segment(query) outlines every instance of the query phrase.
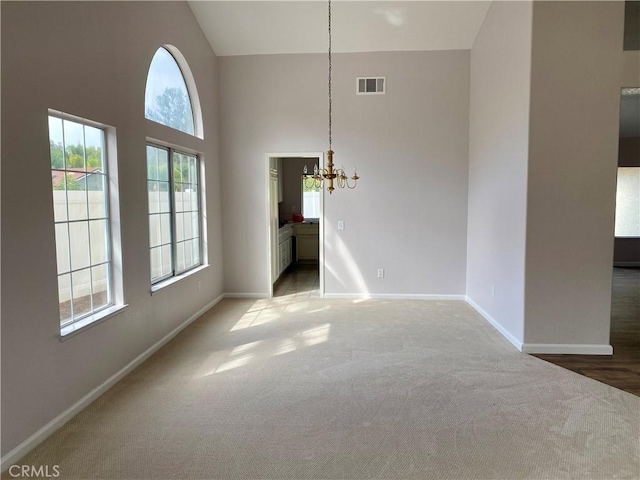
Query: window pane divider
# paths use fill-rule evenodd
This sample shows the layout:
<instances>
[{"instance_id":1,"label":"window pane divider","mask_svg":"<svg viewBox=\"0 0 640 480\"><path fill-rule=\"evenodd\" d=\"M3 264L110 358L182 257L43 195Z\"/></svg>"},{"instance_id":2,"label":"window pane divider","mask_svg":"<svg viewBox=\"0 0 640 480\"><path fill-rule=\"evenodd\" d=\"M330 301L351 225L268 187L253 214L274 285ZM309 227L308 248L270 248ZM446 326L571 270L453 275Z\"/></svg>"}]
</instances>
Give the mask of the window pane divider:
<instances>
[{"instance_id":1,"label":"window pane divider","mask_svg":"<svg viewBox=\"0 0 640 480\"><path fill-rule=\"evenodd\" d=\"M177 241L177 227L176 225L177 221L176 216L177 216L175 196L175 185L174 160L175 150L172 148L168 148L169 182L170 199L169 202L171 212L170 214L170 218L172 234L172 244L171 248L172 252L172 260L171 264L172 270L172 276L176 275L178 270Z\"/></svg>"},{"instance_id":2,"label":"window pane divider","mask_svg":"<svg viewBox=\"0 0 640 480\"><path fill-rule=\"evenodd\" d=\"M61 224L80 223L85 222L104 220L108 220L108 217L101 217L99 218L95 218L79 219L64 221L56 221L54 222L56 225Z\"/></svg>"}]
</instances>

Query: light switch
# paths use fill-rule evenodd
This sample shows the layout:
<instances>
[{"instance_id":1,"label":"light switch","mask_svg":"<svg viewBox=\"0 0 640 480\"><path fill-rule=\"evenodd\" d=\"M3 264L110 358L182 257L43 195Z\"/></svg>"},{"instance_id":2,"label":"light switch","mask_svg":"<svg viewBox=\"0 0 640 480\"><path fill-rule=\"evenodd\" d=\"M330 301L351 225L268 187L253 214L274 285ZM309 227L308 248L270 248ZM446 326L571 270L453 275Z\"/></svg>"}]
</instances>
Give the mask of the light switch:
<instances>
[{"instance_id":1,"label":"light switch","mask_svg":"<svg viewBox=\"0 0 640 480\"><path fill-rule=\"evenodd\" d=\"M338 230L344 230L345 228L345 226L344 221L338 221Z\"/></svg>"}]
</instances>

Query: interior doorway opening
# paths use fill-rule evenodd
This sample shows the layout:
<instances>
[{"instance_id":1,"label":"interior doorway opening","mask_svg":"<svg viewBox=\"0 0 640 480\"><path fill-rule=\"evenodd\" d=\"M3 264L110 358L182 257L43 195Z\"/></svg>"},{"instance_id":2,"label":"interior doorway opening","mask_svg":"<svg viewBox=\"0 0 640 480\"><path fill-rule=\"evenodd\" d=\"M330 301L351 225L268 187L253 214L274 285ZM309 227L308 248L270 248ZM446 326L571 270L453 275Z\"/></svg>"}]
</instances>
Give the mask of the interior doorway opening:
<instances>
[{"instance_id":1,"label":"interior doorway opening","mask_svg":"<svg viewBox=\"0 0 640 480\"><path fill-rule=\"evenodd\" d=\"M269 296L316 297L322 297L324 293L324 194L322 189L305 188L303 177L304 166L312 173L315 165L321 167L324 163L324 153L270 153L266 155L266 161L268 186L267 190L268 268Z\"/></svg>"}]
</instances>

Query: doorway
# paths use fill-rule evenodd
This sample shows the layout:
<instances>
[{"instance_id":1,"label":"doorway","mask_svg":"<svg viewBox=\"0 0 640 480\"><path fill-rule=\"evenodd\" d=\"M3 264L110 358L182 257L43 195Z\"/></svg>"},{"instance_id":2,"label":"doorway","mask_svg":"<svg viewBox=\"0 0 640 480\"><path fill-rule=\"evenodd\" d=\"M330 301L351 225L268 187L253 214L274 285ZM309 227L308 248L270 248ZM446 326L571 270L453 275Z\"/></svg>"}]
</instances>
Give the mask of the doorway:
<instances>
[{"instance_id":1,"label":"doorway","mask_svg":"<svg viewBox=\"0 0 640 480\"><path fill-rule=\"evenodd\" d=\"M267 153L266 156L267 198L268 264L269 296L316 297L322 297L324 293L324 199L323 189L313 192L303 191L303 171L305 164L308 171L312 172L315 164L321 167L324 163L324 153ZM301 218L303 213L311 216Z\"/></svg>"}]
</instances>

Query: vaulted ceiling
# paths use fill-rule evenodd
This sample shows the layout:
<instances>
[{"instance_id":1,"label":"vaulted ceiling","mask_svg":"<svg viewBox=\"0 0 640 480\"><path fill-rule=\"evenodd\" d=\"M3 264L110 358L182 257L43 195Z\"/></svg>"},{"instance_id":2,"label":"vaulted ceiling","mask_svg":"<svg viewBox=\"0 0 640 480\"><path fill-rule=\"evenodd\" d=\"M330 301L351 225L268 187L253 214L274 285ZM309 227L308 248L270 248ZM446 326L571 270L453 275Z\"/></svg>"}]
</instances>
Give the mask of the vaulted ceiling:
<instances>
[{"instance_id":1,"label":"vaulted ceiling","mask_svg":"<svg viewBox=\"0 0 640 480\"><path fill-rule=\"evenodd\" d=\"M407 51L471 49L492 1L354 1L332 0L332 48L335 53L354 52ZM219 1L189 1L190 6L215 53L219 56L308 53L326 53L328 44L327 19L327 1ZM640 95L623 96L621 108L621 136L640 136Z\"/></svg>"},{"instance_id":2,"label":"vaulted ceiling","mask_svg":"<svg viewBox=\"0 0 640 480\"><path fill-rule=\"evenodd\" d=\"M334 1L332 3L332 40L334 52L412 51L433 50L470 49L483 21L491 2L485 1L392 1L380 2L358 1ZM190 6L215 53L219 56L297 53L321 53L327 51L327 1L189 1Z\"/></svg>"}]
</instances>

